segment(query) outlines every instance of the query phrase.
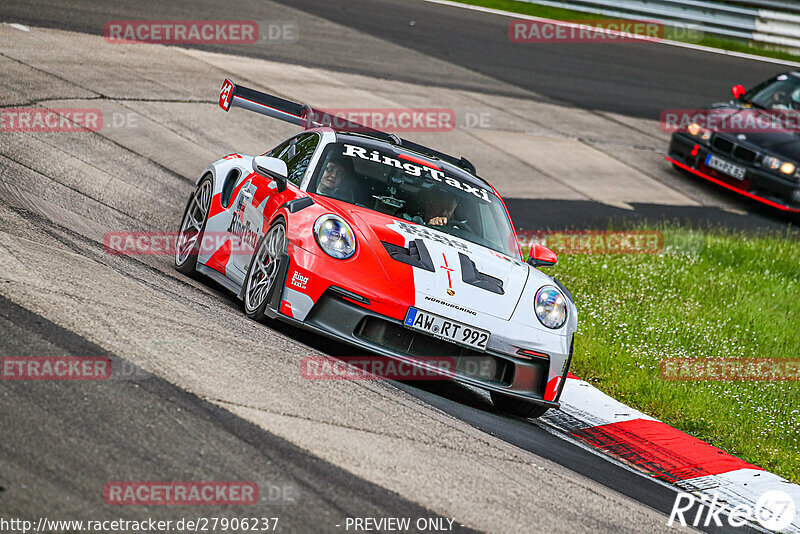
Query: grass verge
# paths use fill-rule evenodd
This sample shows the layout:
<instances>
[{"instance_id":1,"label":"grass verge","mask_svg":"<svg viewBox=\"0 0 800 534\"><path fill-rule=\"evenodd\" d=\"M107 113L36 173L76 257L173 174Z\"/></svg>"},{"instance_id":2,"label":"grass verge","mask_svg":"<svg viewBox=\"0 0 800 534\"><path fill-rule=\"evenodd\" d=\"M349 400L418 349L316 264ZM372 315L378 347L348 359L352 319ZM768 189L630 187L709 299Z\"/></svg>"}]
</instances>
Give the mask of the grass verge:
<instances>
[{"instance_id":1,"label":"grass verge","mask_svg":"<svg viewBox=\"0 0 800 534\"><path fill-rule=\"evenodd\" d=\"M800 55L765 44L749 41L729 39L699 32L688 32L684 29L665 26L663 38L666 39L690 43L724 50L751 54L791 61L800 61ZM599 19L605 16L589 13L528 3L514 0L452 0L460 3L551 19L571 21Z\"/></svg>"},{"instance_id":2,"label":"grass verge","mask_svg":"<svg viewBox=\"0 0 800 534\"><path fill-rule=\"evenodd\" d=\"M660 360L667 358L759 358L772 357L800 360L800 241L796 235L747 235L723 231L699 232L679 227L660 227L666 246L657 254L562 254L552 271L573 293L579 312L579 331L576 337L572 371L617 399L747 461L800 483L800 381L751 382L717 381L693 382L667 381L660 376Z\"/></svg>"}]
</instances>

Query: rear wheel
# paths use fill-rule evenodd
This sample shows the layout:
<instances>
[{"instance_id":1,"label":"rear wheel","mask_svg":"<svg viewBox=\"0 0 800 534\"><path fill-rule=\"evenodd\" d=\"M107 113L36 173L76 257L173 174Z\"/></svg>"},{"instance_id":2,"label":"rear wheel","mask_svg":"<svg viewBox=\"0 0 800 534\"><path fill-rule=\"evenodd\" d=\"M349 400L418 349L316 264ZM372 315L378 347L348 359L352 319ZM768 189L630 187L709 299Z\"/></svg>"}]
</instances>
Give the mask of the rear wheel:
<instances>
[{"instance_id":1,"label":"rear wheel","mask_svg":"<svg viewBox=\"0 0 800 534\"><path fill-rule=\"evenodd\" d=\"M280 255L285 252L287 247L285 225L283 221L277 221L261 239L251 260L245 282L243 297L245 312L247 316L260 322L266 318L265 310L268 304L268 296L277 278Z\"/></svg>"},{"instance_id":2,"label":"rear wheel","mask_svg":"<svg viewBox=\"0 0 800 534\"><path fill-rule=\"evenodd\" d=\"M207 174L201 181L187 204L181 223L179 235L176 242L175 269L186 275L191 275L195 273L200 242L205 228L213 194L213 184L211 175Z\"/></svg>"},{"instance_id":3,"label":"rear wheel","mask_svg":"<svg viewBox=\"0 0 800 534\"><path fill-rule=\"evenodd\" d=\"M491 398L496 408L502 411L518 417L527 418L537 418L545 414L549 408L545 406L537 405L521 399L516 398L492 391L490 392Z\"/></svg>"}]
</instances>

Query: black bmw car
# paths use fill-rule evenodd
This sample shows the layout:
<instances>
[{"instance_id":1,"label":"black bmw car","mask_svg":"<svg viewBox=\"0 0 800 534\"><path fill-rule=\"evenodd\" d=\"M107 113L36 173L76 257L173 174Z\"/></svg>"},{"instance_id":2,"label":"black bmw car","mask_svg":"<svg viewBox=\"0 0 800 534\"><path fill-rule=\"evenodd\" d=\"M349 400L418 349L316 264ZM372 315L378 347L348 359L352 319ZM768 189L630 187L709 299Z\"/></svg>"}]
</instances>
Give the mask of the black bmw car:
<instances>
[{"instance_id":1,"label":"black bmw car","mask_svg":"<svg viewBox=\"0 0 800 534\"><path fill-rule=\"evenodd\" d=\"M748 90L739 84L732 88L733 98L730 102L715 104L704 110L674 110L678 113L662 113L662 124L675 127L666 159L676 167L755 200L786 212L800 212L800 72L790 72L776 76Z\"/></svg>"}]
</instances>

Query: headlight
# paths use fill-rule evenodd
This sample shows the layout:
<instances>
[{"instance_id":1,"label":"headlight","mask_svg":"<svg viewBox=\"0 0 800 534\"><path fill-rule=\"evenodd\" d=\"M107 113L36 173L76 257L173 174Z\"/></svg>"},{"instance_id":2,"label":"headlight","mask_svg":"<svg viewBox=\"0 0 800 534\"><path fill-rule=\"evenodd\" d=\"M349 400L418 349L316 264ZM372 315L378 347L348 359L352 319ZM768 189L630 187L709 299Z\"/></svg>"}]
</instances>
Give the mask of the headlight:
<instances>
[{"instance_id":1,"label":"headlight","mask_svg":"<svg viewBox=\"0 0 800 534\"><path fill-rule=\"evenodd\" d=\"M314 226L314 233L317 243L324 252L333 257L339 259L346 259L351 257L356 251L356 241L354 233L347 223L341 218L332 214L327 214L318 218Z\"/></svg>"},{"instance_id":2,"label":"headlight","mask_svg":"<svg viewBox=\"0 0 800 534\"><path fill-rule=\"evenodd\" d=\"M711 135L710 130L703 128L697 123L691 123L687 128L688 133L693 136L701 139L706 140L710 139Z\"/></svg>"},{"instance_id":3,"label":"headlight","mask_svg":"<svg viewBox=\"0 0 800 534\"><path fill-rule=\"evenodd\" d=\"M554 286L544 286L538 290L535 299L534 306L534 310L538 318L543 325L552 329L557 329L565 324L567 317L567 301L563 294Z\"/></svg>"},{"instance_id":4,"label":"headlight","mask_svg":"<svg viewBox=\"0 0 800 534\"><path fill-rule=\"evenodd\" d=\"M762 161L763 165L769 169L775 171L779 171L783 174L790 175L795 172L796 167L793 163L789 162L784 162L777 158L769 156L765 156Z\"/></svg>"},{"instance_id":5,"label":"headlight","mask_svg":"<svg viewBox=\"0 0 800 534\"><path fill-rule=\"evenodd\" d=\"M766 156L763 160L763 165L772 170L775 170L779 168L781 164L780 160L774 157Z\"/></svg>"}]
</instances>

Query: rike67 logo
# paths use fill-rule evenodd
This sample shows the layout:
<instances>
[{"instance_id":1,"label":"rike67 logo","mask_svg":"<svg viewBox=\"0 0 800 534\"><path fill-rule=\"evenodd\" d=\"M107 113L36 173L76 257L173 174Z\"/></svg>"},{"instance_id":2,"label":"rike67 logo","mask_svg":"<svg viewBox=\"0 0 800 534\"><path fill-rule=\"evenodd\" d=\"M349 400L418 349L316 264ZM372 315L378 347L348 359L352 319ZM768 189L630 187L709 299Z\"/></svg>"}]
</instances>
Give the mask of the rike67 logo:
<instances>
[{"instance_id":1,"label":"rike67 logo","mask_svg":"<svg viewBox=\"0 0 800 534\"><path fill-rule=\"evenodd\" d=\"M796 506L792 497L783 491L777 490L771 490L760 496L755 505L741 504L735 506L728 504L715 492L712 498L706 494L699 497L689 493L682 492L678 493L666 526L673 526L677 522L682 526L707 527L712 526L723 527L725 522L732 528L745 526L748 522L756 522L766 529L777 532L781 532L792 524L796 515ZM721 517L725 514L726 518Z\"/></svg>"}]
</instances>

